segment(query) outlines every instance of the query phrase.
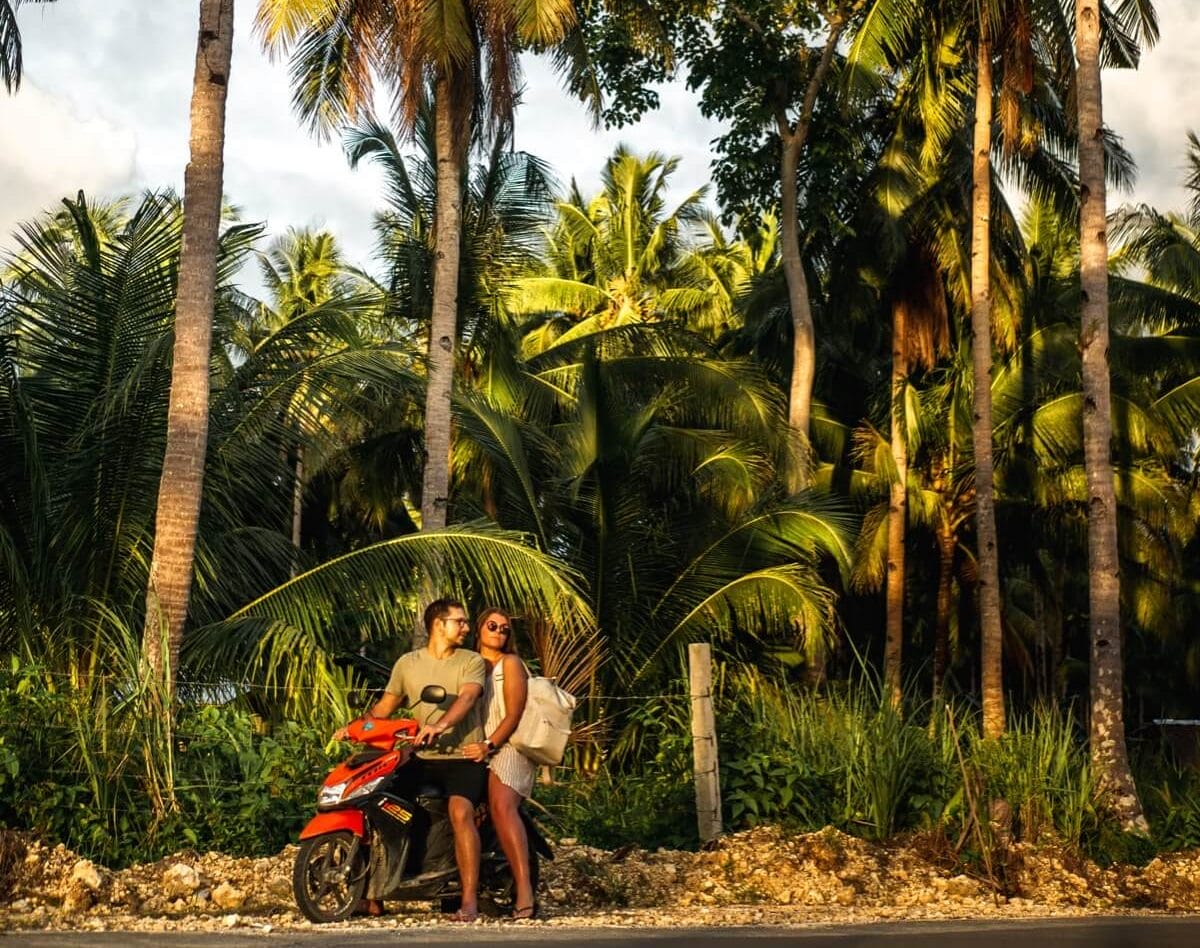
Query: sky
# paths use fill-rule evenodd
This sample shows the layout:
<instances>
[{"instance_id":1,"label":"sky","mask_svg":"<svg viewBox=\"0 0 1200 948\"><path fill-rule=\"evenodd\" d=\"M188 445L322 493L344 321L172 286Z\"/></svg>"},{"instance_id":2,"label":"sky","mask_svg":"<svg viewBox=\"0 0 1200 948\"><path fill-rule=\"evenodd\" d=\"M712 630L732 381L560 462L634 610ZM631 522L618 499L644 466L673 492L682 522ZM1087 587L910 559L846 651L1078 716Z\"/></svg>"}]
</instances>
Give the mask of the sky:
<instances>
[{"instance_id":1,"label":"sky","mask_svg":"<svg viewBox=\"0 0 1200 948\"><path fill-rule=\"evenodd\" d=\"M181 187L188 146L188 111L199 5L193 0L60 0L52 5L22 5L19 14L25 49L26 76L17 96L0 95L0 251L13 249L12 233L17 225L81 189L91 196L112 198L150 188ZM254 0L239 0L227 119L225 193L247 220L264 220L273 234L292 226L326 227L335 233L351 261L366 262L372 249L371 215L381 203L381 177L368 166L351 171L337 142L318 143L298 124L292 111L285 64L269 62L252 34ZM1106 122L1124 137L1140 167L1135 192L1113 199L1147 202L1164 209L1183 206L1182 182L1186 131L1200 125L1200 4L1195 0L1157 0L1163 37L1137 73L1105 73ZM575 176L586 193L596 188L604 159L620 142L681 157L672 190L680 197L710 181L711 141L721 128L700 116L694 96L678 81L661 89L661 108L635 126L619 130L594 130L584 109L558 89L556 78L542 60L526 60L524 100L516 118L516 145L549 161L564 182Z\"/></svg>"}]
</instances>

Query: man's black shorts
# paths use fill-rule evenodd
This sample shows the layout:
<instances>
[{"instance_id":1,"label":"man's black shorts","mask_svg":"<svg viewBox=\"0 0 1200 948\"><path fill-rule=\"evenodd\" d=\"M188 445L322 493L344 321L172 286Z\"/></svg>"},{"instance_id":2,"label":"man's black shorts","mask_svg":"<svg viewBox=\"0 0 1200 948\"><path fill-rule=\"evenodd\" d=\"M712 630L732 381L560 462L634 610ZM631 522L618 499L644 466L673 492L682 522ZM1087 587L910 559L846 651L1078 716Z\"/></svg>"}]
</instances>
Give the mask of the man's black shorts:
<instances>
[{"instance_id":1,"label":"man's black shorts","mask_svg":"<svg viewBox=\"0 0 1200 948\"><path fill-rule=\"evenodd\" d=\"M422 782L438 789L447 796L460 796L466 798L473 806L477 806L485 797L487 782L487 764L467 760L445 759L430 759L417 757L413 762L419 766L419 778Z\"/></svg>"}]
</instances>

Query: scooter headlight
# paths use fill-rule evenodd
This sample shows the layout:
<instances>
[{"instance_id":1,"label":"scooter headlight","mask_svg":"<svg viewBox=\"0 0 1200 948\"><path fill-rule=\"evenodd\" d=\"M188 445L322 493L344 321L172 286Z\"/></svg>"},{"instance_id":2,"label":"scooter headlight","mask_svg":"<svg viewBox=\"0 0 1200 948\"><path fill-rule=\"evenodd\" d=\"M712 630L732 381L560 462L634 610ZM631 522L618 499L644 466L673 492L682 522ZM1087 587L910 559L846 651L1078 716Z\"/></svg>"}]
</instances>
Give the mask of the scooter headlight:
<instances>
[{"instance_id":1,"label":"scooter headlight","mask_svg":"<svg viewBox=\"0 0 1200 948\"><path fill-rule=\"evenodd\" d=\"M317 803L318 807L324 807L335 806L340 802L348 784L348 780L334 785L322 787L319 793Z\"/></svg>"},{"instance_id":2,"label":"scooter headlight","mask_svg":"<svg viewBox=\"0 0 1200 948\"><path fill-rule=\"evenodd\" d=\"M363 784L344 796L343 801L347 801L362 797L375 791L388 775L384 775Z\"/></svg>"}]
</instances>

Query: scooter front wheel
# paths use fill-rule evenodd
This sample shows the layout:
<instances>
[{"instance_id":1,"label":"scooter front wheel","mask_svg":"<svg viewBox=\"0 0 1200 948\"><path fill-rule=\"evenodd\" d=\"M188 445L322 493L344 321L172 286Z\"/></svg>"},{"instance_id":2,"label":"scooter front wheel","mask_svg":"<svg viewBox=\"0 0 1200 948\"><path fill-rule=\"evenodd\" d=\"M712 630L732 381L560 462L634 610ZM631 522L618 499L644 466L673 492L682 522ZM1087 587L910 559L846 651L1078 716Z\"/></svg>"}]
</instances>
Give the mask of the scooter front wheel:
<instances>
[{"instance_id":1,"label":"scooter front wheel","mask_svg":"<svg viewBox=\"0 0 1200 948\"><path fill-rule=\"evenodd\" d=\"M351 832L339 831L310 838L301 843L293 870L293 892L300 911L313 922L320 923L340 921L350 916L361 901L366 882L366 849L358 845L359 841Z\"/></svg>"}]
</instances>

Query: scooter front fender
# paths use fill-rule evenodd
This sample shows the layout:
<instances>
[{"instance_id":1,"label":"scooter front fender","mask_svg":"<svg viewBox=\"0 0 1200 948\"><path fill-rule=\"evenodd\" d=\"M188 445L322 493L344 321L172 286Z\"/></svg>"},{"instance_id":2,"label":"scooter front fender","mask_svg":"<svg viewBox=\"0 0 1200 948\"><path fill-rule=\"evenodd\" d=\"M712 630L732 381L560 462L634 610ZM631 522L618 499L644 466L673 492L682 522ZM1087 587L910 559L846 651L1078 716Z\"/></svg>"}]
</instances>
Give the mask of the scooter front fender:
<instances>
[{"instance_id":1,"label":"scooter front fender","mask_svg":"<svg viewBox=\"0 0 1200 948\"><path fill-rule=\"evenodd\" d=\"M348 831L361 839L365 834L364 814L359 808L347 808L319 813L305 826L300 835L300 840L339 831Z\"/></svg>"}]
</instances>

